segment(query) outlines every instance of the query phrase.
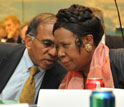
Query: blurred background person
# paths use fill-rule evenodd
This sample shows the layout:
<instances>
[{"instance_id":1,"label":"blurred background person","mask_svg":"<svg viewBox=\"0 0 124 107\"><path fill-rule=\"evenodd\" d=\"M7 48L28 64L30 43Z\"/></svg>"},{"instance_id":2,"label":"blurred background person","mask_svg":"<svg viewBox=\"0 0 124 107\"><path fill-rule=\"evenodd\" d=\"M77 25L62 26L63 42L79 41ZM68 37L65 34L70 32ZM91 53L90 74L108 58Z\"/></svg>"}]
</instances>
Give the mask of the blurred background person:
<instances>
[{"instance_id":1,"label":"blurred background person","mask_svg":"<svg viewBox=\"0 0 124 107\"><path fill-rule=\"evenodd\" d=\"M6 42L12 42L17 43L21 43L21 39L19 35L20 33L20 21L16 16L12 15L11 15L7 17L6 17L4 21L5 30L7 34L7 36L6 40L7 38Z\"/></svg>"},{"instance_id":2,"label":"blurred background person","mask_svg":"<svg viewBox=\"0 0 124 107\"><path fill-rule=\"evenodd\" d=\"M111 49L124 48L124 42L122 36L110 35L108 35L104 33L102 38L101 42L105 44ZM106 29L104 21L104 16L103 11L98 8L94 7L90 7L90 8L94 14L95 16L99 18L104 29L104 32L106 32Z\"/></svg>"},{"instance_id":3,"label":"blurred background person","mask_svg":"<svg viewBox=\"0 0 124 107\"><path fill-rule=\"evenodd\" d=\"M4 27L3 22L0 22L0 42L6 42L6 38L5 40L6 36L6 32Z\"/></svg>"},{"instance_id":4,"label":"blurred background person","mask_svg":"<svg viewBox=\"0 0 124 107\"><path fill-rule=\"evenodd\" d=\"M21 26L20 32L20 36L22 41L20 42L24 43L25 42L25 38L26 32L27 31L29 22L25 22L25 24Z\"/></svg>"}]
</instances>

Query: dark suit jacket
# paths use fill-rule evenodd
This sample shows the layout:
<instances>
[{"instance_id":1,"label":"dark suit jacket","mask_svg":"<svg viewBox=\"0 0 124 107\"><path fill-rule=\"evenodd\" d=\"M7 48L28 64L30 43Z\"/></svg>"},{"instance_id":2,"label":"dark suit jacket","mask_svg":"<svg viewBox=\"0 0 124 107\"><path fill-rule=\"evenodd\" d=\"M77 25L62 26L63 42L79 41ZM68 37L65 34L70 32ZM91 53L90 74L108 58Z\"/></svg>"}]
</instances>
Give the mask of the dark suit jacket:
<instances>
[{"instance_id":1,"label":"dark suit jacket","mask_svg":"<svg viewBox=\"0 0 124 107\"><path fill-rule=\"evenodd\" d=\"M114 36L106 35L105 38L105 44L111 49L124 48L124 44L122 36Z\"/></svg>"},{"instance_id":2,"label":"dark suit jacket","mask_svg":"<svg viewBox=\"0 0 124 107\"><path fill-rule=\"evenodd\" d=\"M116 88L120 88L124 89L124 48L119 48L121 49L110 49L109 55L110 59L110 65L113 77L114 83L114 87Z\"/></svg>"},{"instance_id":3,"label":"dark suit jacket","mask_svg":"<svg viewBox=\"0 0 124 107\"><path fill-rule=\"evenodd\" d=\"M20 44L6 43L0 43L0 93L1 93L13 73L21 58L24 52L25 48L25 46L21 44L19 45ZM65 68L59 63L56 63L54 67L48 70L47 70L42 83L41 85L41 89L57 89L62 80L66 74L67 72Z\"/></svg>"}]
</instances>

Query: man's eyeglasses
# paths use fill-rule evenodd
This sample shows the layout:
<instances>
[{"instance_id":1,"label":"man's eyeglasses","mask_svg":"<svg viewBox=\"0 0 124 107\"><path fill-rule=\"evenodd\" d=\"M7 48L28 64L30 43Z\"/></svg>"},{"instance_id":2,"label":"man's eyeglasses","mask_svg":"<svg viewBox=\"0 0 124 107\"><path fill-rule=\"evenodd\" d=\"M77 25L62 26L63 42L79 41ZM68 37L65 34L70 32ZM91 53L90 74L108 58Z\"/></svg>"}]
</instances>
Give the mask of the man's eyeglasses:
<instances>
[{"instance_id":1,"label":"man's eyeglasses","mask_svg":"<svg viewBox=\"0 0 124 107\"><path fill-rule=\"evenodd\" d=\"M30 34L32 39L37 39L40 43L44 45L45 48L55 47L53 46L55 45L54 42L48 39L44 40L41 40L35 36L33 35L35 34L29 33Z\"/></svg>"},{"instance_id":2,"label":"man's eyeglasses","mask_svg":"<svg viewBox=\"0 0 124 107\"><path fill-rule=\"evenodd\" d=\"M54 47L54 45L55 45L53 41L49 40L45 39L47 40L40 40L36 37L35 37L40 43L44 45L45 48Z\"/></svg>"}]
</instances>

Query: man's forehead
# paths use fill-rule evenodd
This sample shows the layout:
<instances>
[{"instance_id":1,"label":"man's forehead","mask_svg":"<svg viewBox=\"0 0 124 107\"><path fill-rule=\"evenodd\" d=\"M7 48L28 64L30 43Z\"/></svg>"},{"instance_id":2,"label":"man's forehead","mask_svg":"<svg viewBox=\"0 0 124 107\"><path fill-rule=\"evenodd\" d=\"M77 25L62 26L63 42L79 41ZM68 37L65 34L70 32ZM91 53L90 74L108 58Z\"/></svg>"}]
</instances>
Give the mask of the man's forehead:
<instances>
[{"instance_id":1,"label":"man's forehead","mask_svg":"<svg viewBox=\"0 0 124 107\"><path fill-rule=\"evenodd\" d=\"M52 40L53 42L54 38L54 37L52 33L53 29L53 24L40 24L38 28L37 36L40 38L48 40Z\"/></svg>"},{"instance_id":2,"label":"man's forehead","mask_svg":"<svg viewBox=\"0 0 124 107\"><path fill-rule=\"evenodd\" d=\"M41 24L38 26L38 30L37 28L38 33L43 33L48 34L46 33L52 34L54 24Z\"/></svg>"},{"instance_id":3,"label":"man's forehead","mask_svg":"<svg viewBox=\"0 0 124 107\"><path fill-rule=\"evenodd\" d=\"M43 23L39 24L38 28L43 29L49 30L50 29L51 30L52 29L53 31L53 27L55 25L52 23ZM48 28L49 28L49 29L48 29Z\"/></svg>"}]
</instances>

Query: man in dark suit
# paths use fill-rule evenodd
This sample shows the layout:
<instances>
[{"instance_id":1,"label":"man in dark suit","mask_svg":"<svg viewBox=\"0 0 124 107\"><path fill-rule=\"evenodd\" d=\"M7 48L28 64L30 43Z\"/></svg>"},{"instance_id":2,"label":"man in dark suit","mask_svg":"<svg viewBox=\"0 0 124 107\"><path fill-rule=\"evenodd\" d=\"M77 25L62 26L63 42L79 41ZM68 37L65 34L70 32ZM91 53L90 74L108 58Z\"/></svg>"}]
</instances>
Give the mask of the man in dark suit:
<instances>
[{"instance_id":1,"label":"man in dark suit","mask_svg":"<svg viewBox=\"0 0 124 107\"><path fill-rule=\"evenodd\" d=\"M30 23L28 29L26 33L25 42L25 46L21 44L0 43L0 99L5 100L18 100L20 99L20 95L22 91L24 85L30 74L30 70L31 66L35 66L34 65L38 67L40 71L34 76L35 82L35 89L36 87L35 93L34 100L32 104L36 103L37 97L40 89L57 89L67 71L66 70L57 60L57 55L56 48L54 42L54 38L52 34L53 26L56 20L56 19L55 15L47 13L46 13L36 16ZM28 103L28 100L24 102Z\"/></svg>"}]
</instances>

